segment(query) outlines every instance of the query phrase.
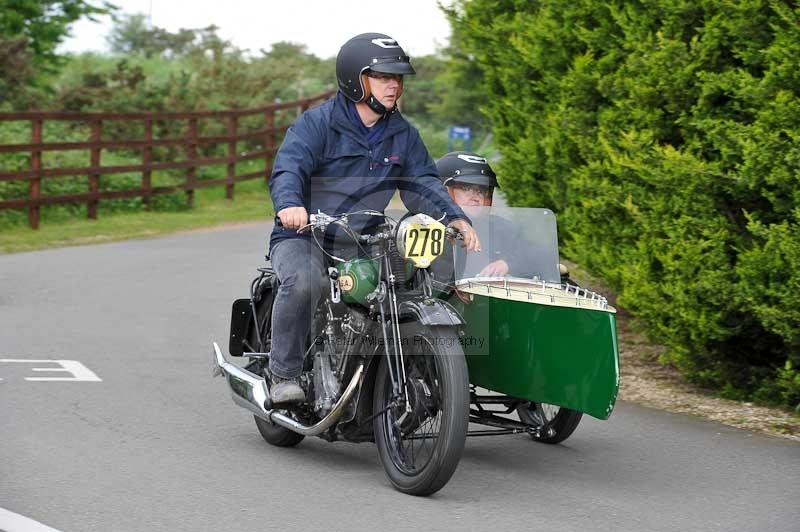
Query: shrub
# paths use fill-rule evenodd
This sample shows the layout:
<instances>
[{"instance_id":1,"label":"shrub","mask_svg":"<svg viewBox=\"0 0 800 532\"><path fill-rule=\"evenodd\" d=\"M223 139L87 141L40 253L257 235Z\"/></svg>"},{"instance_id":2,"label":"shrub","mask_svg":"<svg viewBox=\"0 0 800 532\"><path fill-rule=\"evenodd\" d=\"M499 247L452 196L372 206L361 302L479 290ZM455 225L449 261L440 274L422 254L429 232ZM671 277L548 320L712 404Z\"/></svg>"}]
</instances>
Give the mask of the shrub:
<instances>
[{"instance_id":1,"label":"shrub","mask_svg":"<svg viewBox=\"0 0 800 532\"><path fill-rule=\"evenodd\" d=\"M632 2L465 0L456 5L452 28L483 73L484 105L501 152L500 181L513 205L545 205L558 211L564 251L607 279L621 293L620 302L649 324L654 336L670 348L664 358L696 382L767 401L796 405L800 315L793 301L800 287L800 71L796 68L800 50L800 8L791 3L761 0L734 3L721 0Z\"/></svg>"}]
</instances>

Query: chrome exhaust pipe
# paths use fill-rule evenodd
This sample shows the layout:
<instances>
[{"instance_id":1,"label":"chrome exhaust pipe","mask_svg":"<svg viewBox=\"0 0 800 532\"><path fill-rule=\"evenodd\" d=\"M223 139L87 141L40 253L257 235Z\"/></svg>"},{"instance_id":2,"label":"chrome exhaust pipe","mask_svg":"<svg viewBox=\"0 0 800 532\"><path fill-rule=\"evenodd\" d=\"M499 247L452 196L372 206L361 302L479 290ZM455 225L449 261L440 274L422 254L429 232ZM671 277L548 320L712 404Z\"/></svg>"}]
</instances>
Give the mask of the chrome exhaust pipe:
<instances>
[{"instance_id":1,"label":"chrome exhaust pipe","mask_svg":"<svg viewBox=\"0 0 800 532\"><path fill-rule=\"evenodd\" d=\"M226 376L235 403L253 413L259 417L305 436L314 436L320 434L332 426L338 419L360 384L364 368L363 362L359 365L344 392L327 416L312 426L305 425L282 413L272 409L268 390L265 379L227 361L216 342L214 342L214 376Z\"/></svg>"},{"instance_id":2,"label":"chrome exhaust pipe","mask_svg":"<svg viewBox=\"0 0 800 532\"><path fill-rule=\"evenodd\" d=\"M300 423L283 413L272 411L270 417L273 422L297 433L307 436L314 436L320 434L332 426L339 418L360 384L364 368L363 361L357 368L354 374L344 392L327 416L312 426L307 426Z\"/></svg>"},{"instance_id":3,"label":"chrome exhaust pipe","mask_svg":"<svg viewBox=\"0 0 800 532\"><path fill-rule=\"evenodd\" d=\"M214 341L214 363L213 376L225 376L231 391L233 401L238 405L250 411L254 414L268 421L270 421L271 403L265 379L242 368L226 360L218 344Z\"/></svg>"}]
</instances>

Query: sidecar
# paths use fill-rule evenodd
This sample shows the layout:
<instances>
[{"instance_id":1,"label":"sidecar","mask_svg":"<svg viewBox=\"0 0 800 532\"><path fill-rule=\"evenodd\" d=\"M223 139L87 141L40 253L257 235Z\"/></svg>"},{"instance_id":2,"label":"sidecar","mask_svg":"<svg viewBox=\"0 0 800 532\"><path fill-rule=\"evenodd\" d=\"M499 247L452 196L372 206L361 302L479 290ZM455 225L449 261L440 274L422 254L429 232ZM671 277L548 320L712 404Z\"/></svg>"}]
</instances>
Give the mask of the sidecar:
<instances>
[{"instance_id":1,"label":"sidecar","mask_svg":"<svg viewBox=\"0 0 800 532\"><path fill-rule=\"evenodd\" d=\"M583 412L599 419L607 419L613 410L619 386L619 370L615 310L604 297L582 288L562 275L559 266L556 216L547 209L500 208L472 208L467 211L481 240L481 253L465 253L455 244L450 254L442 257L434 272L441 295L460 312L465 322L461 337L473 388L471 421L493 427L487 434L530 432L535 439L555 444L571 435ZM515 411L520 417L519 423L507 416Z\"/></svg>"}]
</instances>

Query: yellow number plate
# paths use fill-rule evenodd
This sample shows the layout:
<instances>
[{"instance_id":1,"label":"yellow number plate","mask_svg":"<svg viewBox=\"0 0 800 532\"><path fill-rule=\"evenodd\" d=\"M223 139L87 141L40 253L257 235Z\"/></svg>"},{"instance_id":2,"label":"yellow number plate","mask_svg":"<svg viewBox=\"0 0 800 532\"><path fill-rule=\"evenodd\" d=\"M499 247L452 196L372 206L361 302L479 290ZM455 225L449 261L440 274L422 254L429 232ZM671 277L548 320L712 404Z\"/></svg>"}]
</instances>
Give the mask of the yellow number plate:
<instances>
[{"instance_id":1,"label":"yellow number plate","mask_svg":"<svg viewBox=\"0 0 800 532\"><path fill-rule=\"evenodd\" d=\"M445 242L445 226L437 221L429 224L422 224L412 223L408 225L405 235L405 258L413 262L416 267L421 268L428 268L434 259L443 254Z\"/></svg>"}]
</instances>

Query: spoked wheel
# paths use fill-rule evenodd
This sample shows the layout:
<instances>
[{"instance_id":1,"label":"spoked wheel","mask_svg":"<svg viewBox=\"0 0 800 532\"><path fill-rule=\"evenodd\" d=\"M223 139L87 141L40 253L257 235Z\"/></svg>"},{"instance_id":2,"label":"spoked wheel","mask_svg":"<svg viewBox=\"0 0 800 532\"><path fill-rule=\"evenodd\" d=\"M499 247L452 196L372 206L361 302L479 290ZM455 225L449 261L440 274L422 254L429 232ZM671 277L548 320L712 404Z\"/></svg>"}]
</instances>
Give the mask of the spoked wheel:
<instances>
[{"instance_id":1,"label":"spoked wheel","mask_svg":"<svg viewBox=\"0 0 800 532\"><path fill-rule=\"evenodd\" d=\"M424 327L418 324L404 325L403 337L409 341L403 345L408 403L405 390L399 395L394 392L386 358L382 359L377 373L373 400L375 416L373 423L376 444L387 475L395 488L404 493L423 496L435 493L447 483L456 469L464 447L468 424L469 395L467 366L456 332L449 328L439 327Z\"/></svg>"},{"instance_id":2,"label":"spoked wheel","mask_svg":"<svg viewBox=\"0 0 800 532\"><path fill-rule=\"evenodd\" d=\"M555 444L562 442L570 436L577 427L582 417L582 412L577 411L550 404L529 402L519 406L517 412L522 422L533 426L539 429L537 433L530 434L533 439L542 443Z\"/></svg>"}]
</instances>

